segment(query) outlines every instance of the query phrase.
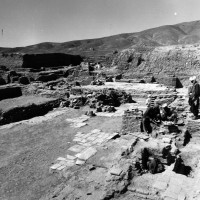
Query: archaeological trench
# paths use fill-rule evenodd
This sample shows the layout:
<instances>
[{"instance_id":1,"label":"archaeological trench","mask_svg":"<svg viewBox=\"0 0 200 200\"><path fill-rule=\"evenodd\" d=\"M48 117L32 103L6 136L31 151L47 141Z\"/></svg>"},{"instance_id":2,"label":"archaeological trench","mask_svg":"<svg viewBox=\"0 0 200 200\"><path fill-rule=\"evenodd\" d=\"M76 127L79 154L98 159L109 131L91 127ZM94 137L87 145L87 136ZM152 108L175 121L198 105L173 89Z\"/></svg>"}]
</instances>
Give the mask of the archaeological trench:
<instances>
[{"instance_id":1,"label":"archaeological trench","mask_svg":"<svg viewBox=\"0 0 200 200\"><path fill-rule=\"evenodd\" d=\"M76 200L107 200L111 199L128 200L200 200L200 121L191 119L188 103L187 88L189 84L189 77L195 75L199 78L200 58L200 45L176 45L176 46L160 47L137 46L103 56L90 58L85 56L56 53L38 54L1 53L0 59L0 199L5 200ZM178 121L174 123L163 123L158 126L153 126L153 133L149 135L141 131L141 119L146 108L145 101L150 93L152 106L155 100L162 104L166 103L171 107L175 108L178 115ZM148 171L146 160L152 160L153 158L157 160L157 167L154 172ZM181 155L182 161L178 168L174 170L176 162Z\"/></svg>"}]
</instances>

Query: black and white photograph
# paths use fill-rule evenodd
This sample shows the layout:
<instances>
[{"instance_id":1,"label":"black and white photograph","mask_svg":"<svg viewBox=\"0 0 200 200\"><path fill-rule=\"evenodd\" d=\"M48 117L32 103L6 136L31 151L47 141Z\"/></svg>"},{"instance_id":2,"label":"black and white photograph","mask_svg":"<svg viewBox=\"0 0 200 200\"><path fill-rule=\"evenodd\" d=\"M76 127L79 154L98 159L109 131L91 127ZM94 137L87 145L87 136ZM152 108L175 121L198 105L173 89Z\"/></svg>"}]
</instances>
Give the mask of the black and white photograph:
<instances>
[{"instance_id":1,"label":"black and white photograph","mask_svg":"<svg viewBox=\"0 0 200 200\"><path fill-rule=\"evenodd\" d=\"M200 87L200 0L0 0L0 200L200 200L200 115L199 111Z\"/></svg>"}]
</instances>

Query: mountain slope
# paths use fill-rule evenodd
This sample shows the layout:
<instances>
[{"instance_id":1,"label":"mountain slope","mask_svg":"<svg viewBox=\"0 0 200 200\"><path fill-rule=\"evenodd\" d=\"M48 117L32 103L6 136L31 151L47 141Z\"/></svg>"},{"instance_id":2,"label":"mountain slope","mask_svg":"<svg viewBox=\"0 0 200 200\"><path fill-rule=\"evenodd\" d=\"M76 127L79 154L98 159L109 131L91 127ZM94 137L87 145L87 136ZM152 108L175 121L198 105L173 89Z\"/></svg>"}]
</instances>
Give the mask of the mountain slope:
<instances>
[{"instance_id":1,"label":"mountain slope","mask_svg":"<svg viewBox=\"0 0 200 200\"><path fill-rule=\"evenodd\" d=\"M174 25L168 25L150 29L135 33L129 33L116 35L102 38L81 40L67 42L61 43L55 43L47 42L29 46L25 47L10 48L0 49L0 52L15 53L19 52L20 53L64 53L79 54L87 56L101 55L105 55L114 51L129 48L134 45L138 45L157 46L174 45L181 44L192 44L200 42L200 21L194 21L192 22L186 22Z\"/></svg>"}]
</instances>

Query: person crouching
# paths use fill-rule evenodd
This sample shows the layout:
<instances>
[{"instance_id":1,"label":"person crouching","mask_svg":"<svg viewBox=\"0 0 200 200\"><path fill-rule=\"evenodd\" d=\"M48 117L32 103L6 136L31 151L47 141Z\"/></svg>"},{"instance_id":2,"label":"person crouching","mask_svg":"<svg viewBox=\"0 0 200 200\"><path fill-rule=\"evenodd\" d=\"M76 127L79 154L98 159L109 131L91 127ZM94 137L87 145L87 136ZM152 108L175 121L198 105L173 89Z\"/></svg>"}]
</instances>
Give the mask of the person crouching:
<instances>
[{"instance_id":1,"label":"person crouching","mask_svg":"<svg viewBox=\"0 0 200 200\"><path fill-rule=\"evenodd\" d=\"M161 118L159 105L156 101L153 107L148 107L143 116L143 125L144 131L148 133L148 134L152 133L152 128L151 123L156 124L156 125L161 122Z\"/></svg>"}]
</instances>

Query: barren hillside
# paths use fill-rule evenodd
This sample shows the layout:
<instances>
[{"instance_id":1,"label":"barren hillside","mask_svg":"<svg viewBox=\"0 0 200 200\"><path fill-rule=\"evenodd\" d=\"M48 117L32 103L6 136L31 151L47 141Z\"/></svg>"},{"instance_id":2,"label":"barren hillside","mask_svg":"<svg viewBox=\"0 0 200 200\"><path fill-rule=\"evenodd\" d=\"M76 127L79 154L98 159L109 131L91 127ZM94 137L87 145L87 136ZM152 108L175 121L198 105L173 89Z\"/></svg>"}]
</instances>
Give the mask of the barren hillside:
<instances>
[{"instance_id":1,"label":"barren hillside","mask_svg":"<svg viewBox=\"0 0 200 200\"><path fill-rule=\"evenodd\" d=\"M96 54L100 55L104 55L111 52L115 50L121 50L127 48L129 48L134 45L142 44L146 44L151 46L155 46L185 44L192 44L200 42L200 21L195 21L191 22L187 22L174 25L167 25L151 29L150 29L135 33L128 33L111 36L102 38L81 40L67 42L61 43L55 43L47 42L33 45L25 47L9 48L0 48L0 52L14 53L18 52L23 53L66 53L86 55Z\"/></svg>"}]
</instances>

